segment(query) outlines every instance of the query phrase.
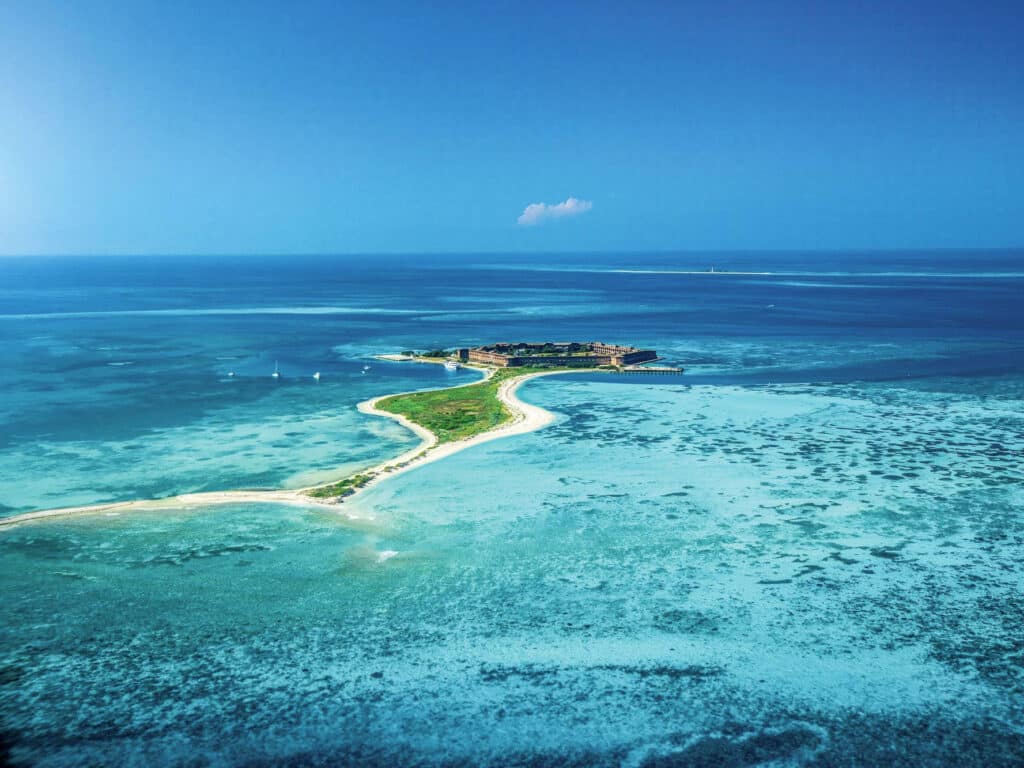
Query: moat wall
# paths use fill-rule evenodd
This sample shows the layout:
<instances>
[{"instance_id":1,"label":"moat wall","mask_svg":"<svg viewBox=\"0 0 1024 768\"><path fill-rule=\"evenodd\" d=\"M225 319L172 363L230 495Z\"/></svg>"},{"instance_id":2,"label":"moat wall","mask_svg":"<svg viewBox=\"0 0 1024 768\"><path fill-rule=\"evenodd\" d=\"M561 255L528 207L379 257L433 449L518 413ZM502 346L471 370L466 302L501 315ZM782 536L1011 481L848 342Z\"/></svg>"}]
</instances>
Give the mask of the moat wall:
<instances>
[{"instance_id":1,"label":"moat wall","mask_svg":"<svg viewBox=\"0 0 1024 768\"><path fill-rule=\"evenodd\" d=\"M588 355L510 355L497 349L509 348L515 345L495 345L496 349L483 347L471 349L459 349L459 357L463 360L502 367L541 366L556 367L592 367L605 365L626 366L657 359L657 353L653 350L640 350L635 348L615 346L596 342L589 346L594 354Z\"/></svg>"}]
</instances>

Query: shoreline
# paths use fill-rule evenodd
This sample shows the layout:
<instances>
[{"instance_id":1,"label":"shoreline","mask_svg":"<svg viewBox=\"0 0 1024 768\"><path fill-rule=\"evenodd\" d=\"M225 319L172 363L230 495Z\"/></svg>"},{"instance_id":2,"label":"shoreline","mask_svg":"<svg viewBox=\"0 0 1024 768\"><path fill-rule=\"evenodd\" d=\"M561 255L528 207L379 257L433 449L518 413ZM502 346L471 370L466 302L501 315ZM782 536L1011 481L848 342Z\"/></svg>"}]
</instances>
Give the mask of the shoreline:
<instances>
[{"instance_id":1,"label":"shoreline","mask_svg":"<svg viewBox=\"0 0 1024 768\"><path fill-rule=\"evenodd\" d=\"M375 475L369 482L355 490L348 498L375 485L383 480L444 458L477 445L506 437L528 433L540 429L553 421L556 414L518 399L515 394L520 385L534 378L578 371L553 371L531 373L504 382L498 387L497 397L512 413L512 420L492 429L465 439L438 444L436 434L400 415L375 408L377 402L392 395L384 395L358 404L357 408L363 413L390 418L411 429L423 438L423 442L400 457L365 471Z\"/></svg>"},{"instance_id":2,"label":"shoreline","mask_svg":"<svg viewBox=\"0 0 1024 768\"><path fill-rule=\"evenodd\" d=\"M346 496L328 500L318 499L307 494L311 491L333 485L336 481L297 489L247 490L230 490L189 493L158 499L132 500L31 511L0 519L0 529L33 522L73 516L92 515L116 516L124 512L242 503L273 503L327 509L338 511L345 501L389 478L489 441L538 430L554 420L555 414L518 399L515 392L523 382L539 377L580 371L536 372L507 380L498 387L497 397L512 414L512 420L490 430L462 440L439 444L436 434L401 415L376 409L376 402L395 395L386 394L358 403L357 410L368 415L389 418L409 429L422 439L420 444L389 460L354 473L372 475L371 480L353 489ZM442 389L450 389L478 384L494 376L494 369L466 366L486 373L482 379ZM357 515L347 515L354 520Z\"/></svg>"}]
</instances>

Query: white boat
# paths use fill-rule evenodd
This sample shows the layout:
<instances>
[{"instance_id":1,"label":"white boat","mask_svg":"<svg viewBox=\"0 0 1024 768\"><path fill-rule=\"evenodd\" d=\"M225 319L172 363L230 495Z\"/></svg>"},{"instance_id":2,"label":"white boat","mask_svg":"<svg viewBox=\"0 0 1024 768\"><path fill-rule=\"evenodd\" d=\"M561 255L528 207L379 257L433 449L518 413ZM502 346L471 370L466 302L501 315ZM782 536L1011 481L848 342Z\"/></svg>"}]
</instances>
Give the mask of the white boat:
<instances>
[{"instance_id":1,"label":"white boat","mask_svg":"<svg viewBox=\"0 0 1024 768\"><path fill-rule=\"evenodd\" d=\"M235 376L235 372L233 371L229 371L227 374L228 377L233 377Z\"/></svg>"},{"instance_id":2,"label":"white boat","mask_svg":"<svg viewBox=\"0 0 1024 768\"><path fill-rule=\"evenodd\" d=\"M458 369L460 365L456 361L452 360L447 360L444 364L445 369L449 371L454 371Z\"/></svg>"},{"instance_id":3,"label":"white boat","mask_svg":"<svg viewBox=\"0 0 1024 768\"><path fill-rule=\"evenodd\" d=\"M365 372L366 371L370 369L370 365L364 365L362 370Z\"/></svg>"},{"instance_id":4,"label":"white boat","mask_svg":"<svg viewBox=\"0 0 1024 768\"><path fill-rule=\"evenodd\" d=\"M272 378L277 379L280 377L279 366L278 368L278 363L279 362L275 361L275 368L273 373L272 374Z\"/></svg>"},{"instance_id":5,"label":"white boat","mask_svg":"<svg viewBox=\"0 0 1024 768\"><path fill-rule=\"evenodd\" d=\"M321 375L319 371L318 371L313 374L314 381L315 380L319 381Z\"/></svg>"}]
</instances>

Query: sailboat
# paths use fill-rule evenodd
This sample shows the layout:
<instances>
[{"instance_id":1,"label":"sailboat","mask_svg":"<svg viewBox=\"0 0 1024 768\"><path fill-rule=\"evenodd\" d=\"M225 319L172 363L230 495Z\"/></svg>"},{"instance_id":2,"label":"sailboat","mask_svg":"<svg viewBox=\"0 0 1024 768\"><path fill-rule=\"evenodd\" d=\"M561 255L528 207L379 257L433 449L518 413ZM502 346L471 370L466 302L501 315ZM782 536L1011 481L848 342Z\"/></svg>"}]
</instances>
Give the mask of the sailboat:
<instances>
[{"instance_id":1,"label":"sailboat","mask_svg":"<svg viewBox=\"0 0 1024 768\"><path fill-rule=\"evenodd\" d=\"M273 373L272 374L272 378L276 379L280 378L280 374L278 365L278 361L275 360L275 368Z\"/></svg>"},{"instance_id":2,"label":"sailboat","mask_svg":"<svg viewBox=\"0 0 1024 768\"><path fill-rule=\"evenodd\" d=\"M314 380L319 381L321 375L319 371L318 371L313 374L313 376Z\"/></svg>"}]
</instances>

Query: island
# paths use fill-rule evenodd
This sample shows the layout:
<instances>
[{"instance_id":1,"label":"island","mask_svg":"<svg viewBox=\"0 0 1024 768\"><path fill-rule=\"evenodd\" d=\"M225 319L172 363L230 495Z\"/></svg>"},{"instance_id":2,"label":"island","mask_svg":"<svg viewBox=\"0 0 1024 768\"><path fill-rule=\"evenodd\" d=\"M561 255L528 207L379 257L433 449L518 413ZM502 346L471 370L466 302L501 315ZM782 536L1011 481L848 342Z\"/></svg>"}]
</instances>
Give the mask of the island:
<instances>
[{"instance_id":1,"label":"island","mask_svg":"<svg viewBox=\"0 0 1024 768\"><path fill-rule=\"evenodd\" d=\"M388 360L442 363L450 367L462 365L484 371L484 379L470 384L440 389L384 396L358 405L362 412L392 418L420 435L423 441L417 449L389 463L335 482L305 490L308 496L321 500L340 500L355 494L382 478L483 442L540 428L554 418L549 412L515 398L516 389L526 380L540 376L589 370L620 371L643 370L639 364L659 360L656 351L595 342L502 342L478 347L380 356ZM665 372L681 372L673 368L657 368Z\"/></svg>"},{"instance_id":2,"label":"island","mask_svg":"<svg viewBox=\"0 0 1024 768\"><path fill-rule=\"evenodd\" d=\"M442 364L450 368L461 366L480 370L484 378L474 382L440 389L384 395L358 404L360 412L393 419L420 436L421 444L392 460L325 484L294 490L232 490L185 494L166 498L129 501L36 511L0 519L0 527L71 514L115 514L122 511L247 502L263 502L308 505L337 504L385 479L484 442L539 429L553 420L554 414L516 398L516 390L524 381L540 376L587 371L681 373L683 369L643 365L660 359L655 351L595 342L505 342L476 347L382 355L378 358L394 361Z\"/></svg>"},{"instance_id":3,"label":"island","mask_svg":"<svg viewBox=\"0 0 1024 768\"><path fill-rule=\"evenodd\" d=\"M457 350L458 357L464 361L500 367L538 366L545 367L561 366L582 368L593 367L621 368L657 360L657 353L653 350L642 350L634 347L614 345L596 342L554 342L532 343L528 342L502 343Z\"/></svg>"}]
</instances>

